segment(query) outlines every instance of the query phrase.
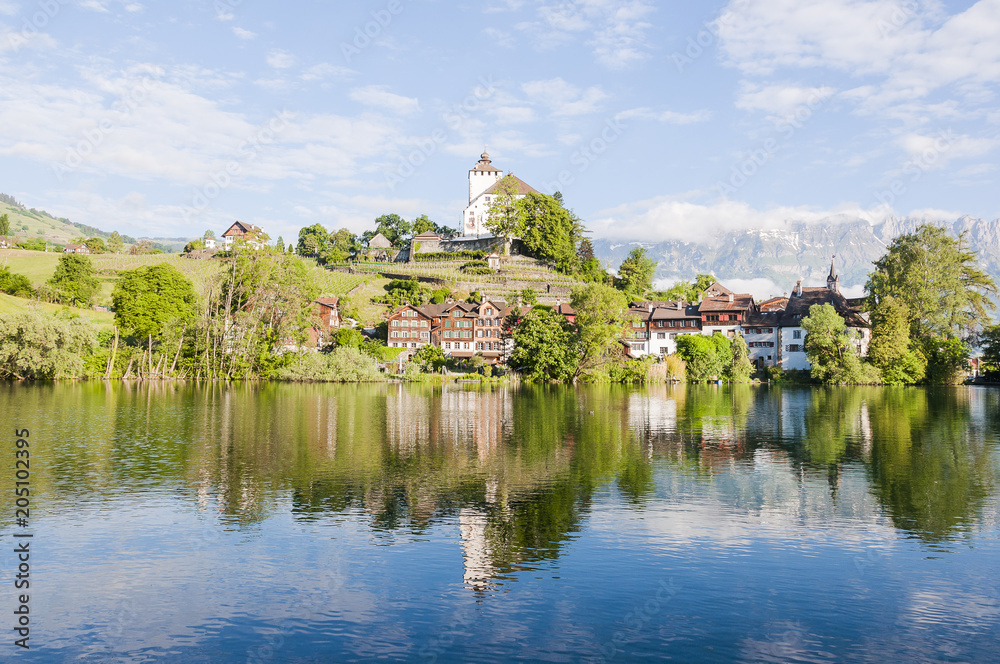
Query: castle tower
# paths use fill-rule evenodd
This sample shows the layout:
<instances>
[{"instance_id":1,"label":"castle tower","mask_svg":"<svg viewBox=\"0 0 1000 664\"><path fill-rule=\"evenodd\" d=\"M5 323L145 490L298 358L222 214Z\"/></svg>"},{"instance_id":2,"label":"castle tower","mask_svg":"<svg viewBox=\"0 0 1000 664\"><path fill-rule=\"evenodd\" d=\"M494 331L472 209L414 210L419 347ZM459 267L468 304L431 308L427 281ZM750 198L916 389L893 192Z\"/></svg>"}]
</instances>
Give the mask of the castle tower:
<instances>
[{"instance_id":1,"label":"castle tower","mask_svg":"<svg viewBox=\"0 0 1000 664\"><path fill-rule=\"evenodd\" d=\"M469 171L469 202L470 204L479 196L484 192L491 187L503 177L503 172L492 166L488 152L484 149L480 159L474 168Z\"/></svg>"},{"instance_id":2,"label":"castle tower","mask_svg":"<svg viewBox=\"0 0 1000 664\"><path fill-rule=\"evenodd\" d=\"M836 256L834 255L831 261L831 265L830 272L827 278L827 287L834 292L839 292L839 276L835 267L835 260Z\"/></svg>"}]
</instances>

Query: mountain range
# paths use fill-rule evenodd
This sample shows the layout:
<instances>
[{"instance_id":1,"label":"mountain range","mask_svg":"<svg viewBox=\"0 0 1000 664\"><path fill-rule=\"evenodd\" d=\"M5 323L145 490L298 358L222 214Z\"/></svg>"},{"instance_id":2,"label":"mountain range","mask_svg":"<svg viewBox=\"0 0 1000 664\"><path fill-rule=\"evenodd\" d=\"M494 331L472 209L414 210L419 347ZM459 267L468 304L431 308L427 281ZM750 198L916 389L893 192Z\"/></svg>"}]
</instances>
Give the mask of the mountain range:
<instances>
[{"instance_id":1,"label":"mountain range","mask_svg":"<svg viewBox=\"0 0 1000 664\"><path fill-rule=\"evenodd\" d=\"M971 249L978 252L980 266L1000 284L1000 219L990 221L964 216L954 221L915 217L889 217L875 224L861 218L849 219L834 217L814 222L787 222L785 226L777 229L732 231L708 236L701 242L666 240L658 243L602 239L593 240L595 254L603 264L616 268L634 247L642 245L657 262L656 280L666 285L681 279L691 281L699 273L712 273L722 281L764 279L773 282L777 294L790 291L801 278L804 285L824 285L834 254L842 287L857 289L865 283L875 261L885 254L888 245L899 235L912 232L922 223L931 223L945 228L956 237L965 231Z\"/></svg>"}]
</instances>

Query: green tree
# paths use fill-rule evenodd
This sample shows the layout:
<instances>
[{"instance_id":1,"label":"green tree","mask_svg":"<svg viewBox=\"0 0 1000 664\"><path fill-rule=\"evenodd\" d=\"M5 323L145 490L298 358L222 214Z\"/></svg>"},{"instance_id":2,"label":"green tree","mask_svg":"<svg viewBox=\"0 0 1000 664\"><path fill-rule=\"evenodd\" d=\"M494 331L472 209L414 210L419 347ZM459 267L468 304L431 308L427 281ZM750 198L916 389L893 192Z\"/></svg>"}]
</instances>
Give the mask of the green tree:
<instances>
[{"instance_id":1,"label":"green tree","mask_svg":"<svg viewBox=\"0 0 1000 664\"><path fill-rule=\"evenodd\" d=\"M0 215L0 236L8 236L10 233L10 222L8 214L4 214Z\"/></svg>"},{"instance_id":2,"label":"green tree","mask_svg":"<svg viewBox=\"0 0 1000 664\"><path fill-rule=\"evenodd\" d=\"M205 248L202 240L197 239L187 243L184 248L183 252L186 253L192 253L190 252L201 250Z\"/></svg>"},{"instance_id":3,"label":"green tree","mask_svg":"<svg viewBox=\"0 0 1000 664\"><path fill-rule=\"evenodd\" d=\"M125 332L141 339L151 336L158 338L169 323L185 324L194 319L196 299L192 282L171 265L165 264L145 266L122 272L112 292L116 324Z\"/></svg>"},{"instance_id":4,"label":"green tree","mask_svg":"<svg viewBox=\"0 0 1000 664\"><path fill-rule=\"evenodd\" d=\"M962 383L969 372L969 359L972 351L966 343L955 337L931 336L920 339L920 350L927 359L926 382L939 385L953 385Z\"/></svg>"},{"instance_id":5,"label":"green tree","mask_svg":"<svg viewBox=\"0 0 1000 664\"><path fill-rule=\"evenodd\" d=\"M382 215L375 219L376 228L374 232L366 232L365 242L379 232L395 247L400 247L411 235L412 229L412 225L396 213Z\"/></svg>"},{"instance_id":6,"label":"green tree","mask_svg":"<svg viewBox=\"0 0 1000 664\"><path fill-rule=\"evenodd\" d=\"M97 329L88 321L77 316L52 315L36 311L30 311L25 313L0 315L0 379L50 379L82 377L84 369L84 358L95 350L97 343Z\"/></svg>"},{"instance_id":7,"label":"green tree","mask_svg":"<svg viewBox=\"0 0 1000 664\"><path fill-rule=\"evenodd\" d=\"M90 258L84 255L76 254L63 254L60 258L53 276L47 283L53 289L56 299L60 302L77 306L89 306L91 301L99 286L99 282L96 276L96 270Z\"/></svg>"},{"instance_id":8,"label":"green tree","mask_svg":"<svg viewBox=\"0 0 1000 664\"><path fill-rule=\"evenodd\" d=\"M349 347L360 348L363 346L365 339L364 335L358 330L353 328L341 327L334 336L333 340L336 347Z\"/></svg>"},{"instance_id":9,"label":"green tree","mask_svg":"<svg viewBox=\"0 0 1000 664\"><path fill-rule=\"evenodd\" d=\"M333 263L340 263L348 261L351 257L357 254L361 248L358 239L355 235L345 228L341 228L334 233L330 233L330 245L327 251L320 256L320 264Z\"/></svg>"},{"instance_id":10,"label":"green tree","mask_svg":"<svg viewBox=\"0 0 1000 664\"><path fill-rule=\"evenodd\" d=\"M438 370L446 364L447 360L441 348L432 344L425 344L412 356L411 360L419 364L424 371L433 370Z\"/></svg>"},{"instance_id":11,"label":"green tree","mask_svg":"<svg viewBox=\"0 0 1000 664\"><path fill-rule=\"evenodd\" d=\"M992 279L978 267L976 254L967 249L967 237L965 233L956 238L951 237L940 227L924 223L914 233L901 235L891 243L885 255L875 262L875 271L870 274L866 287L870 309L874 309L883 298L893 296L906 305L910 320L911 335L916 339L936 335L945 337L967 335L988 319L988 313L993 305L991 298L996 292L996 286Z\"/></svg>"},{"instance_id":12,"label":"green tree","mask_svg":"<svg viewBox=\"0 0 1000 664\"><path fill-rule=\"evenodd\" d=\"M107 243L109 252L116 254L121 253L124 245L122 236L116 231L111 233Z\"/></svg>"},{"instance_id":13,"label":"green tree","mask_svg":"<svg viewBox=\"0 0 1000 664\"><path fill-rule=\"evenodd\" d=\"M437 231L437 224L430 219L425 213L416 218L412 223L411 231L414 237L429 231Z\"/></svg>"},{"instance_id":14,"label":"green tree","mask_svg":"<svg viewBox=\"0 0 1000 664\"><path fill-rule=\"evenodd\" d=\"M575 313L575 344L578 361L573 377L574 381L584 373L593 370L610 359L610 350L618 344L625 322L625 315L627 304L622 293L607 285L594 283L573 289L570 304Z\"/></svg>"},{"instance_id":15,"label":"green tree","mask_svg":"<svg viewBox=\"0 0 1000 664\"><path fill-rule=\"evenodd\" d=\"M24 275L12 272L5 266L0 266L0 291L15 296L24 298L33 297L36 293L30 280Z\"/></svg>"},{"instance_id":16,"label":"green tree","mask_svg":"<svg viewBox=\"0 0 1000 664\"><path fill-rule=\"evenodd\" d=\"M695 382L718 379L724 376L726 367L731 362L732 354L731 342L726 338L717 332L710 336L697 334L679 335L676 340L677 348L676 354L684 361L687 380Z\"/></svg>"},{"instance_id":17,"label":"green tree","mask_svg":"<svg viewBox=\"0 0 1000 664\"><path fill-rule=\"evenodd\" d=\"M710 274L698 274L694 282L680 281L673 284L668 290L663 293L663 299L672 300L681 300L689 302L694 302L698 301L701 294L717 281L716 277Z\"/></svg>"},{"instance_id":18,"label":"green tree","mask_svg":"<svg viewBox=\"0 0 1000 664\"><path fill-rule=\"evenodd\" d=\"M995 378L1000 372L1000 325L992 325L984 328L978 337L977 342L982 351L981 360L981 364L986 373Z\"/></svg>"},{"instance_id":19,"label":"green tree","mask_svg":"<svg viewBox=\"0 0 1000 664\"><path fill-rule=\"evenodd\" d=\"M572 379L576 372L578 361L575 351L573 335L567 323L563 317L549 310L534 309L523 316L512 332L514 348L508 361L509 366L522 373L526 380L534 382L551 381L566 381Z\"/></svg>"},{"instance_id":20,"label":"green tree","mask_svg":"<svg viewBox=\"0 0 1000 664\"><path fill-rule=\"evenodd\" d=\"M518 191L517 180L508 174L495 185L493 197L486 214L485 226L494 236L503 238L504 244L504 253L509 255L511 239L521 233L524 228L524 208L518 204Z\"/></svg>"},{"instance_id":21,"label":"green tree","mask_svg":"<svg viewBox=\"0 0 1000 664\"><path fill-rule=\"evenodd\" d=\"M535 192L531 192L517 203L521 210L521 228L520 237L529 252L536 258L554 263L560 272L568 274L575 272L579 264L577 253L577 243L582 233L580 220L556 198Z\"/></svg>"},{"instance_id":22,"label":"green tree","mask_svg":"<svg viewBox=\"0 0 1000 664\"><path fill-rule=\"evenodd\" d=\"M634 247L622 263L618 271L618 287L631 298L640 297L651 288L656 266L656 261L649 257L644 247Z\"/></svg>"},{"instance_id":23,"label":"green tree","mask_svg":"<svg viewBox=\"0 0 1000 664\"><path fill-rule=\"evenodd\" d=\"M742 335L737 334L730 341L730 356L728 359L725 375L733 382L738 383L744 383L749 382L754 369L753 364L749 357L749 352L747 344Z\"/></svg>"},{"instance_id":24,"label":"green tree","mask_svg":"<svg viewBox=\"0 0 1000 664\"><path fill-rule=\"evenodd\" d=\"M311 226L300 229L298 239L297 252L300 256L311 257L316 257L328 250L330 242L330 235L322 225L317 223Z\"/></svg>"},{"instance_id":25,"label":"green tree","mask_svg":"<svg viewBox=\"0 0 1000 664\"><path fill-rule=\"evenodd\" d=\"M107 248L103 240L98 237L92 237L85 240L83 243L89 249L92 254L102 254L107 252Z\"/></svg>"},{"instance_id":26,"label":"green tree","mask_svg":"<svg viewBox=\"0 0 1000 664\"><path fill-rule=\"evenodd\" d=\"M878 382L877 372L869 365L862 363L857 354L844 320L831 304L815 305L810 307L808 316L802 319L801 326L806 333L804 345L811 365L811 375L813 379L826 384L869 384Z\"/></svg>"},{"instance_id":27,"label":"green tree","mask_svg":"<svg viewBox=\"0 0 1000 664\"><path fill-rule=\"evenodd\" d=\"M888 385L916 384L924 378L926 367L926 360L923 355L911 342L909 316L906 305L894 296L884 296L871 312L872 336L868 351L868 360L879 372L883 383Z\"/></svg>"}]
</instances>

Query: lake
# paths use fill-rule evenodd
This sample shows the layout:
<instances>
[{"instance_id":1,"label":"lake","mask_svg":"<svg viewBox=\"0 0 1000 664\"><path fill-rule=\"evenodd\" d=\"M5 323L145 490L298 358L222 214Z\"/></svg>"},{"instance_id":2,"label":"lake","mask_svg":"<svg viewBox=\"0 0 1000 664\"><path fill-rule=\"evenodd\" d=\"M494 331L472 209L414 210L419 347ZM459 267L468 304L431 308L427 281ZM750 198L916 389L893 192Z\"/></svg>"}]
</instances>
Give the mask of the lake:
<instances>
[{"instance_id":1,"label":"lake","mask_svg":"<svg viewBox=\"0 0 1000 664\"><path fill-rule=\"evenodd\" d=\"M231 385L66 383L27 385L3 383L0 396L6 426L0 519L5 553L0 559L4 598L0 662L342 662L375 660L423 662L582 661L775 662L996 661L1000 626L1000 391L982 388L581 387L235 384ZM30 431L30 512L26 526L15 521L16 429ZM30 651L17 646L20 593L28 593ZM20 565L14 547L30 543L30 589L14 590Z\"/></svg>"}]
</instances>

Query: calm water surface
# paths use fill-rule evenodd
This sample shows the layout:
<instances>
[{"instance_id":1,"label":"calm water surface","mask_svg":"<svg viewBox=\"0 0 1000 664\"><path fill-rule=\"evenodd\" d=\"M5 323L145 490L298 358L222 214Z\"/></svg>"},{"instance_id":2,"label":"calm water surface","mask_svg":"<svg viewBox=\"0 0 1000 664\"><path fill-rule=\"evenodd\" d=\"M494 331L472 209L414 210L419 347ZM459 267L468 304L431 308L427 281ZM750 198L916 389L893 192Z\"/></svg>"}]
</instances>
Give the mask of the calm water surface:
<instances>
[{"instance_id":1,"label":"calm water surface","mask_svg":"<svg viewBox=\"0 0 1000 664\"><path fill-rule=\"evenodd\" d=\"M647 389L382 386L138 386L70 383L40 386L0 384L0 403L6 426L0 516L3 540L0 662L339 662L376 660L424 662L577 661L781 662L1000 661L1000 526L1000 392L982 389L808 389L684 387ZM31 430L31 651L14 647L14 532L14 467L15 427Z\"/></svg>"}]
</instances>

